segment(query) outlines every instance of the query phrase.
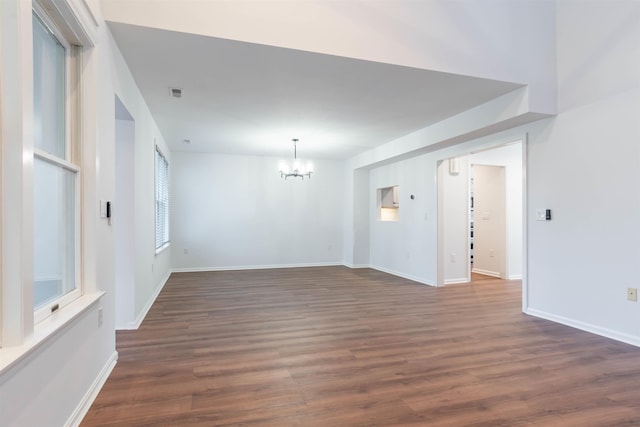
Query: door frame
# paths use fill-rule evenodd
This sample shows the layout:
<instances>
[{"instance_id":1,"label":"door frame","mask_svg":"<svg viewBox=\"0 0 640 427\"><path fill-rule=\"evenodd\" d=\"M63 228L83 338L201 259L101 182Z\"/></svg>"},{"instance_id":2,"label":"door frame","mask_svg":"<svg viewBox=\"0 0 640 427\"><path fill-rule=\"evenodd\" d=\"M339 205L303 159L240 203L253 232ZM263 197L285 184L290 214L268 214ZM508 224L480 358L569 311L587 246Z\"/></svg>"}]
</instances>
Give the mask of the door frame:
<instances>
[{"instance_id":1,"label":"door frame","mask_svg":"<svg viewBox=\"0 0 640 427\"><path fill-rule=\"evenodd\" d=\"M526 131L521 137L497 138L493 143L479 143L474 146L468 146L452 155L436 160L436 193L437 239L436 286L444 286L444 264L445 260L444 247L443 222L443 213L444 189L442 185L442 178L439 176L440 166L443 162L452 157L468 155L479 152L498 148L517 143L521 143L522 170L522 285L522 308L523 312L527 310L529 301L528 294L528 199L528 171L527 167L529 154L529 136ZM468 269L469 279L471 273L469 265ZM467 223L468 232L471 224ZM467 241L468 246L471 242Z\"/></svg>"}]
</instances>

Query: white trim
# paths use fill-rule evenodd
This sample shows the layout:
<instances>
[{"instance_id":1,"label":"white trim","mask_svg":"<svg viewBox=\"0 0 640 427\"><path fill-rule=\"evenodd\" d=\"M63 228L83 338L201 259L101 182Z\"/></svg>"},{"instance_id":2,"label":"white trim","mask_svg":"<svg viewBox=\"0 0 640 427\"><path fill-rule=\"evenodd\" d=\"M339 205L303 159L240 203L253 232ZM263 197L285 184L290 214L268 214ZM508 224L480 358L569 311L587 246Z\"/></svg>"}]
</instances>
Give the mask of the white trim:
<instances>
[{"instance_id":1,"label":"white trim","mask_svg":"<svg viewBox=\"0 0 640 427\"><path fill-rule=\"evenodd\" d=\"M57 295L55 298L36 308L32 308L34 319L34 325L39 323L53 314L52 307L58 304L58 310L66 306L82 295L85 291L83 285L81 267L82 260L81 245L82 245L81 226L82 215L81 208L81 178L78 166L41 150L34 148L34 167L37 159L66 171L73 175L73 208L75 217L73 223L73 248L66 247L66 251L72 249L73 265L74 269L73 274L74 283L73 284L74 288L65 294ZM35 287L35 277L31 285Z\"/></svg>"},{"instance_id":2,"label":"white trim","mask_svg":"<svg viewBox=\"0 0 640 427\"><path fill-rule=\"evenodd\" d=\"M454 284L458 284L469 283L469 279L465 277L461 277L461 278L450 279L446 279L444 282L445 285Z\"/></svg>"},{"instance_id":3,"label":"white trim","mask_svg":"<svg viewBox=\"0 0 640 427\"><path fill-rule=\"evenodd\" d=\"M106 363L72 414L65 424L65 427L75 427L79 426L104 385L117 363L118 357L118 352L114 351L107 361Z\"/></svg>"},{"instance_id":4,"label":"white trim","mask_svg":"<svg viewBox=\"0 0 640 427\"><path fill-rule=\"evenodd\" d=\"M496 272L488 270L473 268L472 271L472 273L480 274L494 277L498 278L502 278L502 276L500 272Z\"/></svg>"},{"instance_id":5,"label":"white trim","mask_svg":"<svg viewBox=\"0 0 640 427\"><path fill-rule=\"evenodd\" d=\"M403 278L422 284L433 286L438 286L430 282L425 280L425 279L415 276L403 273L393 270L378 266L372 265L371 264L370 268L386 273Z\"/></svg>"},{"instance_id":6,"label":"white trim","mask_svg":"<svg viewBox=\"0 0 640 427\"><path fill-rule=\"evenodd\" d=\"M558 323L584 331L639 347L640 347L640 337L638 336L621 333L607 328L603 328L598 326L562 316L556 315L536 309L529 308L523 312L528 315L540 318Z\"/></svg>"},{"instance_id":7,"label":"white trim","mask_svg":"<svg viewBox=\"0 0 640 427\"><path fill-rule=\"evenodd\" d=\"M343 262L323 262L319 263L312 263L290 264L262 265L232 266L210 267L177 268L172 269L172 272L180 273L185 272L199 272L222 271L247 270L266 269L302 268L311 267L338 266L344 266Z\"/></svg>"},{"instance_id":8,"label":"white trim","mask_svg":"<svg viewBox=\"0 0 640 427\"><path fill-rule=\"evenodd\" d=\"M65 169L75 173L79 173L80 169L77 165L61 158L46 152L40 149L34 148L34 157L48 162L56 166L59 166Z\"/></svg>"},{"instance_id":9,"label":"white trim","mask_svg":"<svg viewBox=\"0 0 640 427\"><path fill-rule=\"evenodd\" d=\"M97 37L97 32L98 24L91 8L89 8L85 1L71 0L37 0L42 6L56 14L64 23L64 28L61 29L65 37L74 43L82 46L89 47L95 46Z\"/></svg>"},{"instance_id":10,"label":"white trim","mask_svg":"<svg viewBox=\"0 0 640 427\"><path fill-rule=\"evenodd\" d=\"M522 140L522 196L522 211L523 209L522 221L522 282L521 286L522 290L522 311L526 312L529 305L528 260L528 243L529 245L528 232L529 228L528 223L528 197L529 192L528 167L529 134L526 132Z\"/></svg>"},{"instance_id":11,"label":"white trim","mask_svg":"<svg viewBox=\"0 0 640 427\"><path fill-rule=\"evenodd\" d=\"M138 329L144 320L149 311L155 302L158 296L166 284L172 272L170 269L163 278L153 294L149 299L134 321L129 323L123 328L115 328L118 330L133 330Z\"/></svg>"},{"instance_id":12,"label":"white trim","mask_svg":"<svg viewBox=\"0 0 640 427\"><path fill-rule=\"evenodd\" d=\"M37 325L56 313L59 310L67 306L77 299L82 295L82 292L78 285L76 278L76 287L72 290L64 294L58 295L53 299L47 301L40 306L33 309L34 317L34 325ZM57 305L58 306L54 311L53 307ZM35 280L32 285L35 287Z\"/></svg>"},{"instance_id":13,"label":"white trim","mask_svg":"<svg viewBox=\"0 0 640 427\"><path fill-rule=\"evenodd\" d=\"M48 9L37 0L33 1L33 13L36 18L49 33L64 49L64 89L63 94L64 100L64 133L63 137L64 141L64 152L62 157L44 152L46 151L37 149L34 141L34 153L40 157L53 163L62 162L69 163L73 159L74 145L75 141L72 141L72 126L76 126L76 120L72 118L72 106L74 102L71 89L76 80L80 78L78 72L73 70L77 64L73 59L73 47L61 28L61 25L66 25L66 21L62 23L50 14L55 13L53 9ZM34 30L32 24L32 36ZM35 87L35 78L33 82Z\"/></svg>"},{"instance_id":14,"label":"white trim","mask_svg":"<svg viewBox=\"0 0 640 427\"><path fill-rule=\"evenodd\" d=\"M161 246L162 247L156 248L155 253L156 256L163 252L170 247L170 241L168 241Z\"/></svg>"},{"instance_id":15,"label":"white trim","mask_svg":"<svg viewBox=\"0 0 640 427\"><path fill-rule=\"evenodd\" d=\"M33 280L34 282L43 281L62 280L63 278L63 276L59 275L56 276L52 275L50 276L46 276L36 277L34 276Z\"/></svg>"},{"instance_id":16,"label":"white trim","mask_svg":"<svg viewBox=\"0 0 640 427\"><path fill-rule=\"evenodd\" d=\"M512 275L510 276L505 280L522 280L522 277L524 277L520 274L516 275Z\"/></svg>"},{"instance_id":17,"label":"white trim","mask_svg":"<svg viewBox=\"0 0 640 427\"><path fill-rule=\"evenodd\" d=\"M360 269L367 268L371 268L369 264L355 264L343 263L342 265L349 268L354 269Z\"/></svg>"},{"instance_id":18,"label":"white trim","mask_svg":"<svg viewBox=\"0 0 640 427\"><path fill-rule=\"evenodd\" d=\"M3 381L2 377L9 374L12 369L15 368L31 354L35 352L52 339L60 332L77 319L85 314L100 301L105 292L100 292L94 294L81 296L68 305L64 310L59 310L38 324L34 329L34 334L21 345L9 347L0 348L0 385Z\"/></svg>"},{"instance_id":19,"label":"white trim","mask_svg":"<svg viewBox=\"0 0 640 427\"><path fill-rule=\"evenodd\" d=\"M169 246L170 240L170 172L169 170L170 166L167 158L159 146L156 144L154 139L154 223L154 228L155 254L157 255ZM166 232L166 240L162 237L163 240L158 247L158 205L163 204L166 211L166 222L164 217L162 223L162 227L163 233ZM166 172L166 177L162 174L162 178L166 178L162 180L163 185L165 191L162 191L160 179L160 171L158 167L159 158L164 165L164 169ZM165 202L165 195L166 197L166 205Z\"/></svg>"},{"instance_id":20,"label":"white trim","mask_svg":"<svg viewBox=\"0 0 640 427\"><path fill-rule=\"evenodd\" d=\"M92 22L96 28L99 27L99 20L97 16L97 10L94 10L91 6L87 1L88 0L82 0L82 2L86 11Z\"/></svg>"}]
</instances>

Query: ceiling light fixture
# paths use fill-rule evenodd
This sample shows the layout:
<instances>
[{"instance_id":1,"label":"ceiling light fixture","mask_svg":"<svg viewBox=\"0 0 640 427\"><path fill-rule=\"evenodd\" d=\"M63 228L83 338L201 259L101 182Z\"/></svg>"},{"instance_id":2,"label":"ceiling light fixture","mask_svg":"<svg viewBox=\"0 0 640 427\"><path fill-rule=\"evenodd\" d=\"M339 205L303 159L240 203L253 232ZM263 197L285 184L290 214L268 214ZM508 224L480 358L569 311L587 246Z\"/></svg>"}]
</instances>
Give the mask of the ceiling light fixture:
<instances>
[{"instance_id":1,"label":"ceiling light fixture","mask_svg":"<svg viewBox=\"0 0 640 427\"><path fill-rule=\"evenodd\" d=\"M297 159L297 145L298 139L296 138L292 140L294 144L294 158L292 167L289 167L285 161L281 162L279 166L279 172L282 178L287 179L288 177L301 178L303 181L305 176L309 178L309 180L313 171L313 165L309 161L305 165Z\"/></svg>"}]
</instances>

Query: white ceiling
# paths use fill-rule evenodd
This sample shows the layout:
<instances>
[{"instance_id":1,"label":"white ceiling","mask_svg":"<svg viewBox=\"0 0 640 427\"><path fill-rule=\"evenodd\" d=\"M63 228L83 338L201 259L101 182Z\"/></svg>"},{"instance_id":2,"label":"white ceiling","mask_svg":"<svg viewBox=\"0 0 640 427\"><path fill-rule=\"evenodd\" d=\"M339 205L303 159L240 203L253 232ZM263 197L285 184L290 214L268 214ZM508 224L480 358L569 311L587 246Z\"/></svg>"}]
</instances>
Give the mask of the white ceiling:
<instances>
[{"instance_id":1,"label":"white ceiling","mask_svg":"<svg viewBox=\"0 0 640 427\"><path fill-rule=\"evenodd\" d=\"M301 157L345 159L385 143L502 95L521 86L516 84L269 46L109 22L115 39L165 139L173 151L190 151L279 156L291 155L293 138L299 138L298 151ZM183 97L178 99L170 96L169 87L183 88Z\"/></svg>"}]
</instances>

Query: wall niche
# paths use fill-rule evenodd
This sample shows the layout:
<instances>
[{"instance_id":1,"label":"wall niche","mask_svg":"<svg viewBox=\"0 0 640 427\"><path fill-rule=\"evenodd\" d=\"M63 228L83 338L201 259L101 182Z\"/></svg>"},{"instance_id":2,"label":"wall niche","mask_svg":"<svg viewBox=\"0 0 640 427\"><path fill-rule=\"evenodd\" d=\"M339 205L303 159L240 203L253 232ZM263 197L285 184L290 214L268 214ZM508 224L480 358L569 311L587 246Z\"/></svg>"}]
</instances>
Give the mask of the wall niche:
<instances>
[{"instance_id":1,"label":"wall niche","mask_svg":"<svg viewBox=\"0 0 640 427\"><path fill-rule=\"evenodd\" d=\"M399 200L398 196L399 186L393 186L389 187L377 188L377 200L378 220L383 221L398 221L399 217Z\"/></svg>"}]
</instances>

